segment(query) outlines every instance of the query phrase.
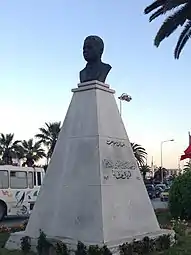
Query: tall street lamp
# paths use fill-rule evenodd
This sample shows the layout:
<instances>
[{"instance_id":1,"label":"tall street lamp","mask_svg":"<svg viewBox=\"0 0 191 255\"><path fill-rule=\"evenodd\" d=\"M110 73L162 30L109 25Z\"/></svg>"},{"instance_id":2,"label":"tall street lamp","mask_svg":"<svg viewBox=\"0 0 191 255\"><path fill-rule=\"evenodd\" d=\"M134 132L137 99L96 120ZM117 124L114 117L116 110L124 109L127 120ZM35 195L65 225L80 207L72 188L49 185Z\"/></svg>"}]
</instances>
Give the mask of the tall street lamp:
<instances>
[{"instance_id":1,"label":"tall street lamp","mask_svg":"<svg viewBox=\"0 0 191 255\"><path fill-rule=\"evenodd\" d=\"M119 97L118 98L120 101L120 117L122 114L122 101L130 102L132 99L132 97L125 93L124 93Z\"/></svg>"},{"instance_id":2,"label":"tall street lamp","mask_svg":"<svg viewBox=\"0 0 191 255\"><path fill-rule=\"evenodd\" d=\"M167 140L161 141L161 147L160 145L161 153L161 181L163 184L163 178L164 180L163 175L163 144L167 142L171 142L175 140L174 139L171 139Z\"/></svg>"}]
</instances>

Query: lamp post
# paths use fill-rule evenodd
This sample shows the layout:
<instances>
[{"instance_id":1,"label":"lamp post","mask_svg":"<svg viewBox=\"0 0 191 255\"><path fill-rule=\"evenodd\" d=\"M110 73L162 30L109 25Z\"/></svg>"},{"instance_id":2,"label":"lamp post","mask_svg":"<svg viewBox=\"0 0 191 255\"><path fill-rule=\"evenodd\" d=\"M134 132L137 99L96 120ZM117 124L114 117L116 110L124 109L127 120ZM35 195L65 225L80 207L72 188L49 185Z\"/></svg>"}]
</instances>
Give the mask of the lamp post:
<instances>
[{"instance_id":1,"label":"lamp post","mask_svg":"<svg viewBox=\"0 0 191 255\"><path fill-rule=\"evenodd\" d=\"M132 99L132 97L125 93L124 93L119 97L118 98L120 101L120 117L122 114L122 101L130 102Z\"/></svg>"},{"instance_id":2,"label":"lamp post","mask_svg":"<svg viewBox=\"0 0 191 255\"><path fill-rule=\"evenodd\" d=\"M163 144L167 142L171 142L175 140L174 139L171 139L167 140L161 141L161 147L160 145L161 153L161 181L163 184L163 178L164 180L163 175Z\"/></svg>"}]
</instances>

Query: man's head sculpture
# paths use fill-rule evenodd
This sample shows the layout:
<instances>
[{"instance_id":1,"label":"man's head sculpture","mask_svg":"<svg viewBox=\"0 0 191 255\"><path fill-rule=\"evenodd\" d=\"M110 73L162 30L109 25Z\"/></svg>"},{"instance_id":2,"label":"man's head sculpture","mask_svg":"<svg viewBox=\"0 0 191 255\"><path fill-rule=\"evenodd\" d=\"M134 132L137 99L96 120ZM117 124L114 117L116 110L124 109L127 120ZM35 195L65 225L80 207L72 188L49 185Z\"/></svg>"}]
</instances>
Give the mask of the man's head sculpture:
<instances>
[{"instance_id":1,"label":"man's head sculpture","mask_svg":"<svg viewBox=\"0 0 191 255\"><path fill-rule=\"evenodd\" d=\"M104 83L106 78L108 74L111 69L111 66L102 62L101 59L103 53L104 47L104 43L102 39L100 37L91 35L87 37L84 41L83 50L83 54L84 58L87 62L87 64L85 68L80 72L80 83L89 81L96 80L100 81Z\"/></svg>"},{"instance_id":2,"label":"man's head sculpture","mask_svg":"<svg viewBox=\"0 0 191 255\"><path fill-rule=\"evenodd\" d=\"M96 61L101 60L101 57L103 53L104 48L104 44L102 39L100 37L96 36L89 36L85 39L83 49L83 53L84 59L88 62L92 62Z\"/></svg>"}]
</instances>

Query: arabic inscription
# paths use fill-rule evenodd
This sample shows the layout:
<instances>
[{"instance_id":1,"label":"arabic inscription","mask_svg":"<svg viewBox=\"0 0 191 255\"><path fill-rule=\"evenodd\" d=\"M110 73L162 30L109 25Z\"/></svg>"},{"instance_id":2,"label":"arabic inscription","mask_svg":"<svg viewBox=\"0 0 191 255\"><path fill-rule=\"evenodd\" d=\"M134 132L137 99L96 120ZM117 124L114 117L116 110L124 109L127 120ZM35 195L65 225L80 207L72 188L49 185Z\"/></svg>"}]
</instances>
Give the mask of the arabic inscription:
<instances>
[{"instance_id":1,"label":"arabic inscription","mask_svg":"<svg viewBox=\"0 0 191 255\"><path fill-rule=\"evenodd\" d=\"M115 177L117 179L129 179L131 176L131 172L130 171L118 170L112 170L112 174L114 178Z\"/></svg>"},{"instance_id":2,"label":"arabic inscription","mask_svg":"<svg viewBox=\"0 0 191 255\"><path fill-rule=\"evenodd\" d=\"M119 160L115 161L107 159L103 159L102 163L103 163L104 168L109 169L111 169L111 173L112 177L113 177L118 180L121 179L125 180L130 179L132 175L131 170L135 170L136 169L136 165L132 163L133 162ZM108 180L109 179L109 175L105 175L107 176L104 176L104 180Z\"/></svg>"},{"instance_id":3,"label":"arabic inscription","mask_svg":"<svg viewBox=\"0 0 191 255\"><path fill-rule=\"evenodd\" d=\"M111 161L113 160L103 159L103 164L105 168L118 169L125 169L134 170L136 169L136 165L128 161L121 161L119 160L115 162Z\"/></svg>"},{"instance_id":4,"label":"arabic inscription","mask_svg":"<svg viewBox=\"0 0 191 255\"><path fill-rule=\"evenodd\" d=\"M123 142L119 142L111 140L107 140L106 143L107 145L119 147L125 147L125 143Z\"/></svg>"}]
</instances>

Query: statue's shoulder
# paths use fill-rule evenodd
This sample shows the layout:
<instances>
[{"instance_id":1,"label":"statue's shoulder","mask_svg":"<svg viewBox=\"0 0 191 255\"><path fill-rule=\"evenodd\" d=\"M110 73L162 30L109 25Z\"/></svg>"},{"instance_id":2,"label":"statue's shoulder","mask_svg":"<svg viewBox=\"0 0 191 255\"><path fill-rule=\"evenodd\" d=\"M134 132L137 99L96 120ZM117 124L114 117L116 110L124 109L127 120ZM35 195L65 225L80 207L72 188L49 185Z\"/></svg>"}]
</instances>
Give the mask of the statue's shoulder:
<instances>
[{"instance_id":1,"label":"statue's shoulder","mask_svg":"<svg viewBox=\"0 0 191 255\"><path fill-rule=\"evenodd\" d=\"M86 67L80 71L80 74L85 72L86 71Z\"/></svg>"},{"instance_id":2,"label":"statue's shoulder","mask_svg":"<svg viewBox=\"0 0 191 255\"><path fill-rule=\"evenodd\" d=\"M108 73L111 69L112 67L108 64L102 62L102 68Z\"/></svg>"},{"instance_id":3,"label":"statue's shoulder","mask_svg":"<svg viewBox=\"0 0 191 255\"><path fill-rule=\"evenodd\" d=\"M86 77L86 66L85 68L81 70L79 74L80 78L80 82L84 82L84 81Z\"/></svg>"}]
</instances>

